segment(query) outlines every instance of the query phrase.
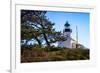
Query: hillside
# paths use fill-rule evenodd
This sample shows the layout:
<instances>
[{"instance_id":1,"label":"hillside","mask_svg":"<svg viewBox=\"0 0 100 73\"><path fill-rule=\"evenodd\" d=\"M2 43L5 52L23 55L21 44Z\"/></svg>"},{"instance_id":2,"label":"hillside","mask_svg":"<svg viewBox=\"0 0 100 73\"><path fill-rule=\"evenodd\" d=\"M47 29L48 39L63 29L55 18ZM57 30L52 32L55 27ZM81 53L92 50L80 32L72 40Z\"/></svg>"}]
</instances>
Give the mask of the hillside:
<instances>
[{"instance_id":1,"label":"hillside","mask_svg":"<svg viewBox=\"0 0 100 73\"><path fill-rule=\"evenodd\" d=\"M55 61L65 61L80 60L89 60L90 56L89 58L89 49L75 48L70 49L68 48L53 47L49 47L41 48L37 46L33 47L25 46L27 47L23 46L25 47L21 47L21 63L34 62L40 62Z\"/></svg>"}]
</instances>

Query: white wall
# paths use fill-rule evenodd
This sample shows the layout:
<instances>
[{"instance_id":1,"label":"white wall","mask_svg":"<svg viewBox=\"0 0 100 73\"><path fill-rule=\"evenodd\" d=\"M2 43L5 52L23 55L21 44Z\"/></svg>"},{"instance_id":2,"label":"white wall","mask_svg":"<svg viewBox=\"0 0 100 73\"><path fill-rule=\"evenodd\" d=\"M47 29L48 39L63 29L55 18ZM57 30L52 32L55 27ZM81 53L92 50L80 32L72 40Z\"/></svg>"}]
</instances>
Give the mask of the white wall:
<instances>
[{"instance_id":1,"label":"white wall","mask_svg":"<svg viewBox=\"0 0 100 73\"><path fill-rule=\"evenodd\" d=\"M0 73L8 73L8 71L10 66L9 62L10 64L10 14L9 16L10 12L10 1L8 0L0 0ZM97 61L97 65L96 67L80 68L69 68L65 70L59 70L61 69L57 70L53 70L49 71L47 70L43 72L38 72L41 73L99 73L100 71L100 45L99 47L100 39L100 4L99 0L33 0L34 2L37 1L43 1L48 2L48 1L50 2L51 1L55 3L60 3L62 1L66 1L66 3L77 4L81 4L79 5L83 4L94 5L96 8L96 23L95 21L96 26L95 26L96 28L95 33L96 31L95 36L96 34L95 38L96 42L96 46L95 50L96 48ZM29 1L31 0L27 0L25 1ZM23 0L19 0L21 1Z\"/></svg>"}]
</instances>

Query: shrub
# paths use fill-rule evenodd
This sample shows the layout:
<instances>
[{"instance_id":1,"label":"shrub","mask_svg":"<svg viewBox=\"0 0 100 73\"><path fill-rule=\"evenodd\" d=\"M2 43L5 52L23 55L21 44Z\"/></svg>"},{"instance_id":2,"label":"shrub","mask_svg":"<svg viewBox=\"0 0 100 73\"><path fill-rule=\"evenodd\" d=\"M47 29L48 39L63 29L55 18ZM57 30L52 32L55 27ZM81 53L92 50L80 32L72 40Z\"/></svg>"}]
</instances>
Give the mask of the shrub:
<instances>
[{"instance_id":1,"label":"shrub","mask_svg":"<svg viewBox=\"0 0 100 73\"><path fill-rule=\"evenodd\" d=\"M65 61L70 60L86 60L90 58L89 55L89 49L75 48L76 49L72 48L74 49L63 48L51 46L47 46L43 48L37 45L35 45L30 47L28 46L21 47L21 61L22 63L29 62L37 62L52 61L62 61L67 60Z\"/></svg>"},{"instance_id":2,"label":"shrub","mask_svg":"<svg viewBox=\"0 0 100 73\"><path fill-rule=\"evenodd\" d=\"M69 49L66 54L66 59L69 60L84 60L89 59L89 50L88 52L84 49Z\"/></svg>"}]
</instances>

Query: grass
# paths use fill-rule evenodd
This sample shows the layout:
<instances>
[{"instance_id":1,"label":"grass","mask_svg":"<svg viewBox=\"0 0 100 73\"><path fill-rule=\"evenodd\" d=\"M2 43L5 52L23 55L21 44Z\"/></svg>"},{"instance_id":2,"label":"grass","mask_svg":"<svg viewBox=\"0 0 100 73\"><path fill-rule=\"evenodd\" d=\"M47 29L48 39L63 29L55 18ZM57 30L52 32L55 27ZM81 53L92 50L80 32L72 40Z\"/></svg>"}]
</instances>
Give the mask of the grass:
<instances>
[{"instance_id":1,"label":"grass","mask_svg":"<svg viewBox=\"0 0 100 73\"><path fill-rule=\"evenodd\" d=\"M35 46L31 47L27 46L25 47L21 46L21 63L36 62L40 62L55 61L66 61L64 60L68 61L71 60L69 61L76 60L89 60L89 49L75 48L70 49L66 48L54 47L51 46L51 47L40 48L39 46Z\"/></svg>"}]
</instances>

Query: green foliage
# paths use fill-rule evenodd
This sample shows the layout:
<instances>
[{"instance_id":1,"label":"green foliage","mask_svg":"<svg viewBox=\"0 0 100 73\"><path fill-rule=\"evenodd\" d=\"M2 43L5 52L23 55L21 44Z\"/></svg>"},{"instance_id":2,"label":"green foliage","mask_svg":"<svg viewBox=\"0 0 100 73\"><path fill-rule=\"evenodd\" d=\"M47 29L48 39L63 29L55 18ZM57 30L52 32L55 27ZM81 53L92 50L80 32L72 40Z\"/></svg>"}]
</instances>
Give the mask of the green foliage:
<instances>
[{"instance_id":1,"label":"green foliage","mask_svg":"<svg viewBox=\"0 0 100 73\"><path fill-rule=\"evenodd\" d=\"M63 52L65 51L51 51L53 52L48 52L49 57L49 61L58 61L65 60L65 56Z\"/></svg>"},{"instance_id":2,"label":"green foliage","mask_svg":"<svg viewBox=\"0 0 100 73\"><path fill-rule=\"evenodd\" d=\"M26 40L25 46L26 45L28 44L26 43L32 39L34 39L38 44L38 45L42 47L43 45L42 41L45 41L45 45L47 46L51 46L51 44L59 41L66 40L64 37L64 36L61 35L61 32L57 31L54 31L56 30L52 27L56 24L52 22L46 17L46 13L48 12L44 11L40 11L28 10L21 10L21 41Z\"/></svg>"},{"instance_id":3,"label":"green foliage","mask_svg":"<svg viewBox=\"0 0 100 73\"><path fill-rule=\"evenodd\" d=\"M78 49L74 49L64 50L64 52L68 52L66 54L66 58L69 60L80 60L89 59L89 53L88 49L84 49L76 48Z\"/></svg>"},{"instance_id":4,"label":"green foliage","mask_svg":"<svg viewBox=\"0 0 100 73\"><path fill-rule=\"evenodd\" d=\"M48 56L47 52L46 52L41 48L39 47L41 46L36 45L30 48L31 49L23 48L23 52L21 52L21 62L37 62L42 61L40 62L44 61L47 61Z\"/></svg>"},{"instance_id":5,"label":"green foliage","mask_svg":"<svg viewBox=\"0 0 100 73\"><path fill-rule=\"evenodd\" d=\"M23 48L22 52L23 51L21 54L21 62L23 63L27 62L25 63L30 62L38 62L53 61L64 61L67 60L65 61L71 60L69 61L74 60L88 60L89 58L89 49L75 48L76 49L72 48L74 49L63 48L51 46L42 48L38 45L34 45L36 46L27 47L29 46L25 47L21 47Z\"/></svg>"}]
</instances>

